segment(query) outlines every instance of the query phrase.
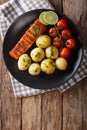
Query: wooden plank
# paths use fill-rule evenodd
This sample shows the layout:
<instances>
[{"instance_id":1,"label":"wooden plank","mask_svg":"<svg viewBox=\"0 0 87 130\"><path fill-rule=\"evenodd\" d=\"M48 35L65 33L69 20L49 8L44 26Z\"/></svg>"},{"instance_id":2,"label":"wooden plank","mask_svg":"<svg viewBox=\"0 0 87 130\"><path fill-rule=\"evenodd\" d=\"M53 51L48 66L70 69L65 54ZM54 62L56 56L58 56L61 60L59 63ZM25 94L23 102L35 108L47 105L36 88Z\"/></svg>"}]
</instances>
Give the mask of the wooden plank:
<instances>
[{"instance_id":1,"label":"wooden plank","mask_svg":"<svg viewBox=\"0 0 87 130\"><path fill-rule=\"evenodd\" d=\"M1 50L2 50L0 46L0 130L1 130L1 79L2 81L1 74L1 66L2 68L1 60L2 56L1 58ZM1 40L1 35L0 37L0 42ZM0 43L1 45L1 41Z\"/></svg>"},{"instance_id":2,"label":"wooden plank","mask_svg":"<svg viewBox=\"0 0 87 130\"><path fill-rule=\"evenodd\" d=\"M0 0L0 4L2 4L8 1L9 0Z\"/></svg>"},{"instance_id":3,"label":"wooden plank","mask_svg":"<svg viewBox=\"0 0 87 130\"><path fill-rule=\"evenodd\" d=\"M62 12L62 0L49 0L49 1L52 5L57 11Z\"/></svg>"},{"instance_id":4,"label":"wooden plank","mask_svg":"<svg viewBox=\"0 0 87 130\"><path fill-rule=\"evenodd\" d=\"M42 130L62 130L62 94L60 94L58 90L53 91L49 92L48 92L42 95Z\"/></svg>"},{"instance_id":5,"label":"wooden plank","mask_svg":"<svg viewBox=\"0 0 87 130\"><path fill-rule=\"evenodd\" d=\"M63 13L67 15L71 20L73 20L74 23L77 24L79 23L82 15L82 0L76 0L78 1L74 0L73 1L71 0L63 0Z\"/></svg>"},{"instance_id":6,"label":"wooden plank","mask_svg":"<svg viewBox=\"0 0 87 130\"><path fill-rule=\"evenodd\" d=\"M63 95L63 130L82 130L82 111L81 96L82 96L80 84L82 83L80 83L76 86L78 87L74 87L67 92L66 91Z\"/></svg>"},{"instance_id":7,"label":"wooden plank","mask_svg":"<svg viewBox=\"0 0 87 130\"><path fill-rule=\"evenodd\" d=\"M0 130L1 130L1 87L0 89Z\"/></svg>"},{"instance_id":8,"label":"wooden plank","mask_svg":"<svg viewBox=\"0 0 87 130\"><path fill-rule=\"evenodd\" d=\"M82 0L82 12L79 23L78 24L81 34L83 39L84 47L85 48L87 49L87 0Z\"/></svg>"},{"instance_id":9,"label":"wooden plank","mask_svg":"<svg viewBox=\"0 0 87 130\"><path fill-rule=\"evenodd\" d=\"M12 87L10 80L10 78L7 70L3 61L2 55L1 53L1 49L0 50L0 75L1 76L0 79L1 79L0 82L1 85L0 86L1 93L0 94L1 98L0 99L0 124L1 130L20 130L21 128L21 99L16 99L14 96L13 90ZM1 39L0 41L0 46L1 46ZM3 47L0 47L1 48Z\"/></svg>"},{"instance_id":10,"label":"wooden plank","mask_svg":"<svg viewBox=\"0 0 87 130\"><path fill-rule=\"evenodd\" d=\"M82 87L83 85L82 90L82 114L83 116L82 121L83 125L82 123L83 126L83 129L81 130L87 130L87 78L85 78L82 83Z\"/></svg>"},{"instance_id":11,"label":"wooden plank","mask_svg":"<svg viewBox=\"0 0 87 130\"><path fill-rule=\"evenodd\" d=\"M38 96L27 97L29 98L23 98L22 101L22 129L25 130L41 130L41 95L36 95Z\"/></svg>"},{"instance_id":12,"label":"wooden plank","mask_svg":"<svg viewBox=\"0 0 87 130\"><path fill-rule=\"evenodd\" d=\"M83 11L82 9L82 15L80 23L80 27L82 27L80 29L82 36L85 47L87 50L87 0L83 0L82 3L82 7ZM83 126L83 130L87 130L87 78L85 78L82 83L82 109L83 121L82 119Z\"/></svg>"},{"instance_id":13,"label":"wooden plank","mask_svg":"<svg viewBox=\"0 0 87 130\"><path fill-rule=\"evenodd\" d=\"M85 103L82 102L87 102L86 101L86 97L87 93L86 91L84 96L84 94L82 94L82 90L85 85L81 85L85 83L84 81L85 80L81 81L75 85L76 86L67 92L69 93L64 93L63 98L63 130L84 130L82 129L86 130L87 128L87 127L86 123L83 123L83 114L84 116L84 121L87 122L87 118L85 120L85 117L87 117L87 111L86 113L87 109L87 106L85 106ZM78 1L72 0L74 1L68 0L64 0L63 3L63 10L64 14L65 14L74 21L74 23L78 26L78 30L79 29L81 33L84 38L84 43L87 38L86 39L87 30L86 28L85 30L86 21L83 20L83 13L84 11L86 15L87 10L85 11L84 7L83 0ZM85 8L87 7L86 2L87 4L86 0L85 1ZM80 22L83 21L84 21L84 24ZM85 35L82 33L84 32L86 33ZM82 103L83 105L84 103L83 107L82 108ZM85 88L83 91L86 90ZM84 16L86 19L85 15ZM85 128L84 126L85 124ZM84 28L84 31L83 30ZM84 100L85 98L85 101ZM83 110L85 111L82 111Z\"/></svg>"},{"instance_id":14,"label":"wooden plank","mask_svg":"<svg viewBox=\"0 0 87 130\"><path fill-rule=\"evenodd\" d=\"M2 65L2 70L3 72L1 76L2 78L2 86L1 101L1 106L2 104L1 109L1 129L4 130L20 130L21 128L21 99L16 99L14 96L13 90L11 85L7 69L5 67L3 63Z\"/></svg>"}]
</instances>

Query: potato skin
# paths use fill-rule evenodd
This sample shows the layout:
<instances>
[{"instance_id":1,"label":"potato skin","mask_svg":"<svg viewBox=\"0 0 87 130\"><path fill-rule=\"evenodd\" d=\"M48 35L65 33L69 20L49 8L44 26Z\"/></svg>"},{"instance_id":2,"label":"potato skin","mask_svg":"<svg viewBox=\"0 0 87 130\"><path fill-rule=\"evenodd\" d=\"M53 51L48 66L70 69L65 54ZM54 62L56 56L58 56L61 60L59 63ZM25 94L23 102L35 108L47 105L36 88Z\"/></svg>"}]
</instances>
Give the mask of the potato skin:
<instances>
[{"instance_id":1,"label":"potato skin","mask_svg":"<svg viewBox=\"0 0 87 130\"><path fill-rule=\"evenodd\" d=\"M52 45L48 47L45 49L46 56L47 58L56 59L58 57L59 53L57 48Z\"/></svg>"},{"instance_id":2,"label":"potato skin","mask_svg":"<svg viewBox=\"0 0 87 130\"><path fill-rule=\"evenodd\" d=\"M30 75L39 75L41 71L41 68L39 64L37 63L32 63L29 68L28 71Z\"/></svg>"},{"instance_id":3,"label":"potato skin","mask_svg":"<svg viewBox=\"0 0 87 130\"><path fill-rule=\"evenodd\" d=\"M36 41L36 45L40 48L47 48L51 43L51 38L47 35L42 35L38 37Z\"/></svg>"},{"instance_id":4,"label":"potato skin","mask_svg":"<svg viewBox=\"0 0 87 130\"><path fill-rule=\"evenodd\" d=\"M21 70L27 70L31 63L31 58L27 55L29 54L23 54L19 57L18 62L18 69Z\"/></svg>"},{"instance_id":5,"label":"potato skin","mask_svg":"<svg viewBox=\"0 0 87 130\"><path fill-rule=\"evenodd\" d=\"M53 74L55 70L55 62L51 59L44 59L41 63L41 70L47 74Z\"/></svg>"},{"instance_id":6,"label":"potato skin","mask_svg":"<svg viewBox=\"0 0 87 130\"><path fill-rule=\"evenodd\" d=\"M37 47L33 49L30 53L30 55L32 59L34 62L38 62L42 61L42 60L45 56L44 50L40 48Z\"/></svg>"},{"instance_id":7,"label":"potato skin","mask_svg":"<svg viewBox=\"0 0 87 130\"><path fill-rule=\"evenodd\" d=\"M60 57L58 58L57 58L55 62L56 64L56 68L59 70L66 70L67 68L68 63L67 60L61 57Z\"/></svg>"}]
</instances>

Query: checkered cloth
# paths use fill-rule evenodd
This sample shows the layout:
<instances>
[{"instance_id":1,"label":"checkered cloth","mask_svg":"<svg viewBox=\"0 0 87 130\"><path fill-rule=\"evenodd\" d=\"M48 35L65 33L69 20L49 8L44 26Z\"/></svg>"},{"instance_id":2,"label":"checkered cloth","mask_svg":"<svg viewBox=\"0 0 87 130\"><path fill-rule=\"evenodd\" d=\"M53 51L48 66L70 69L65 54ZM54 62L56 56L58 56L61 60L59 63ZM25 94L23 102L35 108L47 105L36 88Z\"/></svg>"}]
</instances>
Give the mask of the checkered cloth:
<instances>
[{"instance_id":1,"label":"checkered cloth","mask_svg":"<svg viewBox=\"0 0 87 130\"><path fill-rule=\"evenodd\" d=\"M30 10L37 9L45 8L49 9L53 9L52 5L47 1L49 0L11 0L9 1L4 4L0 6L0 29L2 30L0 30L2 38L3 39L7 30L11 24L17 17L26 12ZM57 88L55 89L57 89L61 92L63 92L68 89L79 81L87 76L87 51L85 50L84 49L84 53L82 62L78 70L72 78L62 85ZM10 74L10 76L14 92L15 96L18 97L24 97L28 96L35 95L43 93L47 91L52 91L50 90L44 90L34 89L30 87L24 85L18 81ZM52 89L53 90L56 88Z\"/></svg>"}]
</instances>

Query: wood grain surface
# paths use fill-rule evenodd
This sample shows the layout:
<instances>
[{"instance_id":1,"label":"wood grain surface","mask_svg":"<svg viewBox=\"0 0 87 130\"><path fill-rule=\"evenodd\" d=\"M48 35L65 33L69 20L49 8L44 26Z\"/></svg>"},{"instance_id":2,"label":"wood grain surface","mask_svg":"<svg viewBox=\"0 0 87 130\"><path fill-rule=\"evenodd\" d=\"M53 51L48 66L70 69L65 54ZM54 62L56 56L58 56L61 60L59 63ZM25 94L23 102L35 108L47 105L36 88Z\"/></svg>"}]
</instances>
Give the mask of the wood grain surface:
<instances>
[{"instance_id":1,"label":"wood grain surface","mask_svg":"<svg viewBox=\"0 0 87 130\"><path fill-rule=\"evenodd\" d=\"M4 64L4 62L2 56L2 46L1 37L0 39L0 130L87 130L87 78L84 79L62 94L58 91L57 90L45 93L40 95L23 98L16 99L14 95L10 79L9 74ZM56 10L62 12L66 15L71 19L72 19L79 29L83 39L84 47L87 48L87 0L49 0ZM1 4L7 1L8 0L0 0L0 4Z\"/></svg>"}]
</instances>

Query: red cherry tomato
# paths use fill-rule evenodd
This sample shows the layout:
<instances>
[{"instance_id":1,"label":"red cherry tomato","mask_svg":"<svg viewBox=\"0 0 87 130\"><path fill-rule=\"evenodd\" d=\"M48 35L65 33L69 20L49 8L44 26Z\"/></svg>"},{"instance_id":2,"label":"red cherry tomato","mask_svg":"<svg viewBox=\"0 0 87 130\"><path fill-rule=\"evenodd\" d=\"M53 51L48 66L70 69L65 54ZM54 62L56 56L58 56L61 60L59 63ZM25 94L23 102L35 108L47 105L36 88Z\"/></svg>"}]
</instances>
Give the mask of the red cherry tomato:
<instances>
[{"instance_id":1,"label":"red cherry tomato","mask_svg":"<svg viewBox=\"0 0 87 130\"><path fill-rule=\"evenodd\" d=\"M53 45L58 48L62 45L62 42L60 38L59 37L55 37L53 40Z\"/></svg>"},{"instance_id":2,"label":"red cherry tomato","mask_svg":"<svg viewBox=\"0 0 87 130\"><path fill-rule=\"evenodd\" d=\"M68 47L70 49L74 49L76 45L76 43L75 39L71 38L67 40L66 43L66 47Z\"/></svg>"},{"instance_id":3,"label":"red cherry tomato","mask_svg":"<svg viewBox=\"0 0 87 130\"><path fill-rule=\"evenodd\" d=\"M58 29L62 29L60 30L65 29L68 27L67 21L66 23L66 20L62 19L61 19L57 22L57 25Z\"/></svg>"},{"instance_id":4,"label":"red cherry tomato","mask_svg":"<svg viewBox=\"0 0 87 130\"><path fill-rule=\"evenodd\" d=\"M68 29L64 29L61 33L62 38L65 40L66 40L72 37L72 32Z\"/></svg>"},{"instance_id":5,"label":"red cherry tomato","mask_svg":"<svg viewBox=\"0 0 87 130\"><path fill-rule=\"evenodd\" d=\"M54 38L55 37L58 35L57 32L57 28L53 27L49 29L49 33L50 37Z\"/></svg>"},{"instance_id":6,"label":"red cherry tomato","mask_svg":"<svg viewBox=\"0 0 87 130\"><path fill-rule=\"evenodd\" d=\"M65 47L61 50L60 55L60 56L64 58L68 58L70 55L70 49L69 49L66 47Z\"/></svg>"}]
</instances>

